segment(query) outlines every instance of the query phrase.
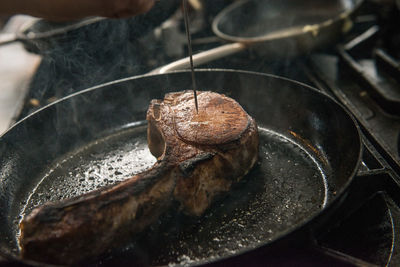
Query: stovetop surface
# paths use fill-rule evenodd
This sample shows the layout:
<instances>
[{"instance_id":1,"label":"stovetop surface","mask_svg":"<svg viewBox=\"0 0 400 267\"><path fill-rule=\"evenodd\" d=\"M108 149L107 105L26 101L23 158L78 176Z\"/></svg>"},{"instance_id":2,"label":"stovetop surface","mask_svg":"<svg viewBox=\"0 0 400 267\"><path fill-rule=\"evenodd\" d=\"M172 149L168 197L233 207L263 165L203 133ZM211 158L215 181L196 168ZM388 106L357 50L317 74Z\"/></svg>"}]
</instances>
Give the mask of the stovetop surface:
<instances>
[{"instance_id":1,"label":"stovetop surface","mask_svg":"<svg viewBox=\"0 0 400 267\"><path fill-rule=\"evenodd\" d=\"M312 241L304 248L289 249L268 255L262 255L248 264L272 263L332 265L339 266L400 266L400 168L399 145L400 121L400 60L400 30L396 28L399 11L394 5L383 5L375 1L367 1L356 20L354 28L339 45L300 58L274 61L259 57L251 51L246 51L233 57L223 59L204 65L205 68L221 68L240 69L275 74L308 84L332 96L353 114L359 123L363 134L364 152L361 166L341 210L331 218L330 223L313 235ZM97 58L84 56L85 52L75 48L66 56L55 49L44 55L41 65L32 81L26 102L18 118L23 117L40 107L62 97L94 85L121 78L145 73L166 63L185 56L184 40L176 43L175 48L167 47L171 37L180 40L184 31L180 24L176 27L161 28L136 40L130 40L124 48L116 53L113 49L101 50ZM194 27L193 39L204 40L213 35L204 22L204 17L210 19L207 15L201 14L193 19ZM195 51L205 50L219 43L198 44L193 47ZM179 15L177 19L172 21L180 21ZM166 36L167 40L159 39ZM240 260L234 264L240 265Z\"/></svg>"}]
</instances>

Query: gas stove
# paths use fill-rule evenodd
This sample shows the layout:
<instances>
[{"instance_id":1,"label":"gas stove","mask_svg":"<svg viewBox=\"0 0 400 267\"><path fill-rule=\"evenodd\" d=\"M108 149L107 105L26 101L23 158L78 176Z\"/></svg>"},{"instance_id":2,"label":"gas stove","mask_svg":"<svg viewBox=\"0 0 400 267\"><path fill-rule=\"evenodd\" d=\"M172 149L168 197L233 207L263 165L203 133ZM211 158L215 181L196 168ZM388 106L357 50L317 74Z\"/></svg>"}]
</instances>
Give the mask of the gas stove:
<instances>
[{"instance_id":1,"label":"gas stove","mask_svg":"<svg viewBox=\"0 0 400 267\"><path fill-rule=\"evenodd\" d=\"M353 29L339 44L299 58L276 61L258 57L250 50L237 55L206 64L204 68L238 69L275 74L308 84L333 97L354 115L361 128L364 147L362 162L342 208L325 223L324 227L307 236L301 246L283 248L258 254L250 259L245 257L229 259L229 264L239 266L245 263L249 265L276 264L355 266L400 266L400 105L400 31L397 26L400 12L394 1L369 1L364 3L355 20ZM160 26L154 24L154 30L140 38L129 41L125 50L109 49L102 55L97 58L82 58L82 54L74 50L67 56L61 55L56 48L43 55L42 62L32 80L25 103L19 113L18 120L42 106L69 94L97 84L129 76L143 74L157 67L186 56L185 39L182 18L179 11ZM216 1L208 8L191 13L194 52L208 49L219 45L210 28L210 20L228 1ZM71 67L70 62L80 63ZM113 60L107 61L110 56Z\"/></svg>"}]
</instances>

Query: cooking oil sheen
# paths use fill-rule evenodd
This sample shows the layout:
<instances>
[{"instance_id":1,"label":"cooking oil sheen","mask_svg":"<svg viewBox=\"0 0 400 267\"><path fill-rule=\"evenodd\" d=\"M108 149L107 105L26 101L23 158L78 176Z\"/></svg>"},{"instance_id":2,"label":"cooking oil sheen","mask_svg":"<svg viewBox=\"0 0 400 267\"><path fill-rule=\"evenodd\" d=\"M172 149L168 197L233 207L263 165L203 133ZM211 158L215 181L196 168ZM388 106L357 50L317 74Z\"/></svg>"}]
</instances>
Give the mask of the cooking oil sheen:
<instances>
[{"instance_id":1,"label":"cooking oil sheen","mask_svg":"<svg viewBox=\"0 0 400 267\"><path fill-rule=\"evenodd\" d=\"M110 257L106 257L103 262L111 262L119 257L129 257L140 264L153 265L191 265L230 255L259 246L275 239L306 220L310 218L310 214L316 214L325 206L329 199L329 192L325 174L316 158L306 149L289 138L263 128L259 128L260 142L259 161L251 172L232 188L230 192L220 199L200 218L191 218L177 212L167 213L140 235L124 247L113 252ZM142 124L124 129L106 137L99 139L76 151L71 152L44 172L42 180L32 193L21 215L31 212L34 207L50 201L56 201L80 195L99 188L115 184L151 167L156 161L147 148L146 125Z\"/></svg>"}]
</instances>

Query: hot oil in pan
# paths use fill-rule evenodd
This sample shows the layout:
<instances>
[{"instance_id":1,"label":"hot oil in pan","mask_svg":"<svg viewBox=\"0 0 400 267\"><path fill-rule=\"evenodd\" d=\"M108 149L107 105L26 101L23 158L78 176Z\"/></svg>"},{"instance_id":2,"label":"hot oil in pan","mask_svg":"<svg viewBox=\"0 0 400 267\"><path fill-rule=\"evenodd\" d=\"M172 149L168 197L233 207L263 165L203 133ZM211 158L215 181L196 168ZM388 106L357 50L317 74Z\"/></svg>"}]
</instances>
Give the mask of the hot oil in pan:
<instances>
[{"instance_id":1,"label":"hot oil in pan","mask_svg":"<svg viewBox=\"0 0 400 267\"><path fill-rule=\"evenodd\" d=\"M189 265L219 257L232 255L244 249L258 246L273 239L320 211L327 201L327 188L325 176L315 159L299 145L276 133L263 129L259 129L260 137L260 162L243 180L232 189L229 195L219 200L203 217L196 219L172 212L167 214L147 231L141 235L139 239L103 262L106 266L112 266L123 258L130 263L132 258L140 265Z\"/></svg>"},{"instance_id":2,"label":"hot oil in pan","mask_svg":"<svg viewBox=\"0 0 400 267\"><path fill-rule=\"evenodd\" d=\"M77 196L102 187L114 184L127 179L140 172L152 166L157 160L151 154L147 147L147 122L142 122L136 127L130 128L116 133L102 139L97 140L68 155L49 170L43 175L43 179L35 189L26 206L25 213L29 213L34 207L49 201L56 201Z\"/></svg>"},{"instance_id":3,"label":"hot oil in pan","mask_svg":"<svg viewBox=\"0 0 400 267\"><path fill-rule=\"evenodd\" d=\"M243 249L254 247L273 239L321 210L326 203L326 188L325 177L315 159L298 145L286 138L268 130L260 129L260 162L247 176L200 218L190 218L173 211L169 212L131 243L121 250L114 251L99 264L112 265L121 261L136 262L141 265L180 264L192 264L218 257L232 255ZM55 201L85 193L99 187L113 184L125 179L153 165L155 160L147 148L146 125L130 128L96 141L69 155L45 174L42 181L31 195L26 208L27 213L35 206L50 201Z\"/></svg>"}]
</instances>

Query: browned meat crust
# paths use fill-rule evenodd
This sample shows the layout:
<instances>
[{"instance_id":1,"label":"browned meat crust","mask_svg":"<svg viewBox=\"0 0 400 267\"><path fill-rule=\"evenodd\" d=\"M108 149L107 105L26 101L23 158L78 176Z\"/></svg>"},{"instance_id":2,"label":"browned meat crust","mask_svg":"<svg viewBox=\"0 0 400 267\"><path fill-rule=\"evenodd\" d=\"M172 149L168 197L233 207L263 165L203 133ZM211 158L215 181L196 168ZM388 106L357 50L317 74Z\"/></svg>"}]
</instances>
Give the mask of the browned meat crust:
<instances>
[{"instance_id":1,"label":"browned meat crust","mask_svg":"<svg viewBox=\"0 0 400 267\"><path fill-rule=\"evenodd\" d=\"M199 114L194 111L192 92L168 93L163 100L152 100L147 114L148 126L148 140L150 151L159 160L152 168L112 187L98 190L82 196L57 203L46 204L33 210L20 224L21 232L20 242L22 257L54 264L71 264L96 257L121 240L141 231L156 220L170 205L173 199L179 201L184 212L197 216L203 214L218 194L228 191L233 183L242 178L256 163L258 152L258 135L255 122L235 101L223 95L210 92L199 92Z\"/></svg>"}]
</instances>

